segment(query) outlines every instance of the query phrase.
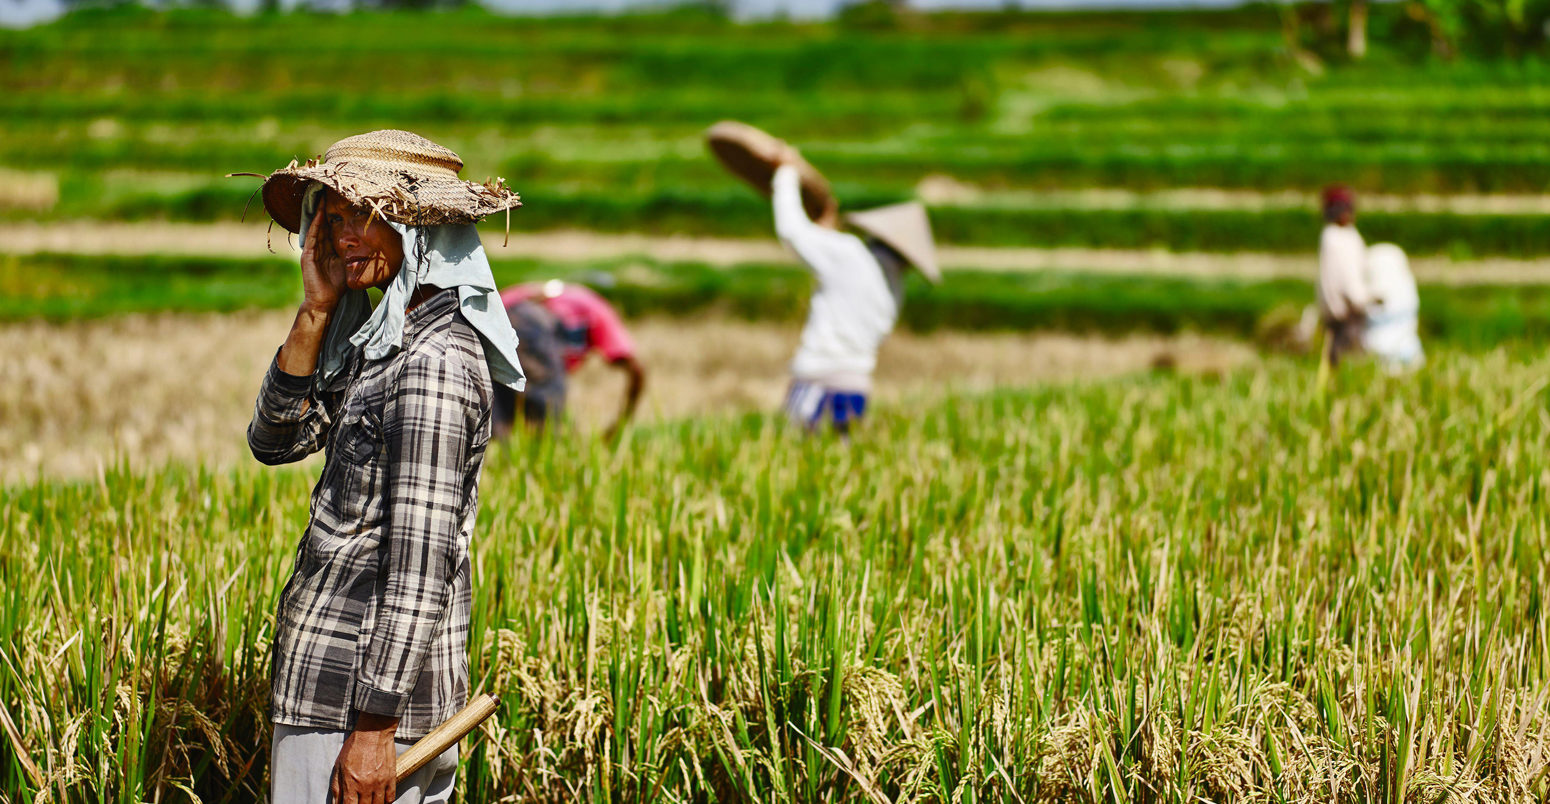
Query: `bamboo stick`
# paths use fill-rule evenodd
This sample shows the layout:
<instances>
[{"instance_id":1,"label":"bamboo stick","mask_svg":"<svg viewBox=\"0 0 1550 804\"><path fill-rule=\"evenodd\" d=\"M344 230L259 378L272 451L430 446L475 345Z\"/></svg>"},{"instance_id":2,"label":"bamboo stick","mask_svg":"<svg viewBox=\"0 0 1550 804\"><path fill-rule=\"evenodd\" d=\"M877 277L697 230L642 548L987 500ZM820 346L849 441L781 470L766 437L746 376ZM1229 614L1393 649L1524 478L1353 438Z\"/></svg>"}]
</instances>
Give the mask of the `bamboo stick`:
<instances>
[{"instance_id":1,"label":"bamboo stick","mask_svg":"<svg viewBox=\"0 0 1550 804\"><path fill-rule=\"evenodd\" d=\"M496 699L487 694L480 694L471 700L465 708L432 731L398 756L396 764L396 778L400 783L471 732L496 711L497 705Z\"/></svg>"}]
</instances>

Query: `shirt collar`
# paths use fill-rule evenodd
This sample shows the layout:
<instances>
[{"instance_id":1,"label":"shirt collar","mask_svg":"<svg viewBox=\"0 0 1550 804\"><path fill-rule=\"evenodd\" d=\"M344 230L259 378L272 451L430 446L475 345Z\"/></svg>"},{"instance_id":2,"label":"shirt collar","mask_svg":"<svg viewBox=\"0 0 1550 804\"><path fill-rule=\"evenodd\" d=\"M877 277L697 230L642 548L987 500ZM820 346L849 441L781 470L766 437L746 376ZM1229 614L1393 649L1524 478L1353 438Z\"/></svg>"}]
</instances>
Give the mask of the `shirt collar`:
<instances>
[{"instance_id":1,"label":"shirt collar","mask_svg":"<svg viewBox=\"0 0 1550 804\"><path fill-rule=\"evenodd\" d=\"M406 335L417 333L431 323L452 312L458 305L458 292L456 288L448 288L439 291L408 312L405 318Z\"/></svg>"}]
</instances>

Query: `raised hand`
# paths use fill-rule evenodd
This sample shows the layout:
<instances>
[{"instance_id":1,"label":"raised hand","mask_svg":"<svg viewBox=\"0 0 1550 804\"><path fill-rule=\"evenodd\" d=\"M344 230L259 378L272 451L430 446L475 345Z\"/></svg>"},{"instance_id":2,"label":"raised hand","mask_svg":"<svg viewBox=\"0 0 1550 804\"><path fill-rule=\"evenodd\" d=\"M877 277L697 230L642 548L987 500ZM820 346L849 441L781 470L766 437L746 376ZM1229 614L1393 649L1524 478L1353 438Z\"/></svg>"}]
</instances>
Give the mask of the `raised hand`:
<instances>
[{"instance_id":1,"label":"raised hand","mask_svg":"<svg viewBox=\"0 0 1550 804\"><path fill-rule=\"evenodd\" d=\"M346 277L343 262L336 253L330 235L330 229L323 220L328 216L323 204L319 204L316 212L313 216L304 239L305 244L301 259L304 293L304 307L319 312L327 313L333 310L346 287Z\"/></svg>"},{"instance_id":2,"label":"raised hand","mask_svg":"<svg viewBox=\"0 0 1550 804\"><path fill-rule=\"evenodd\" d=\"M802 162L803 158L798 150L787 142L781 141L778 149L776 153L776 165L796 165Z\"/></svg>"},{"instance_id":3,"label":"raised hand","mask_svg":"<svg viewBox=\"0 0 1550 804\"><path fill-rule=\"evenodd\" d=\"M314 372L330 318L347 285L344 265L333 246L330 227L323 222L327 212L320 204L308 227L301 261L304 295L295 320L277 359L278 368L285 373L297 376L308 376Z\"/></svg>"}]
</instances>

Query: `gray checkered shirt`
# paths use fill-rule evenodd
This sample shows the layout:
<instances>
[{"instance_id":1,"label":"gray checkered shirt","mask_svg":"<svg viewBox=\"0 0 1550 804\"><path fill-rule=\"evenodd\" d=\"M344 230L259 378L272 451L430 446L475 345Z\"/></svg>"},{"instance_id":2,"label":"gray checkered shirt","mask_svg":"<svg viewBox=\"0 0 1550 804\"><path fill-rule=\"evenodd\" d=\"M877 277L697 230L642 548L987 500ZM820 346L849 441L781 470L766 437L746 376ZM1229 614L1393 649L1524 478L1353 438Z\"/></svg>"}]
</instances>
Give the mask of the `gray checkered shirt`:
<instances>
[{"instance_id":1,"label":"gray checkered shirt","mask_svg":"<svg viewBox=\"0 0 1550 804\"><path fill-rule=\"evenodd\" d=\"M281 594L272 657L272 720L293 726L346 730L353 728L358 711L399 717L398 737L414 738L427 733L464 706L468 689L467 643L471 602L469 545L477 508L477 483L490 431L491 382L478 334L457 312L457 290L437 294L407 313L402 349L390 358L367 362L356 349L345 372L329 389L316 388L312 378L287 375L273 363L263 381L247 436L253 455L266 465L293 462L326 447L324 470L312 492L310 521L298 547L293 574Z\"/></svg>"}]
</instances>

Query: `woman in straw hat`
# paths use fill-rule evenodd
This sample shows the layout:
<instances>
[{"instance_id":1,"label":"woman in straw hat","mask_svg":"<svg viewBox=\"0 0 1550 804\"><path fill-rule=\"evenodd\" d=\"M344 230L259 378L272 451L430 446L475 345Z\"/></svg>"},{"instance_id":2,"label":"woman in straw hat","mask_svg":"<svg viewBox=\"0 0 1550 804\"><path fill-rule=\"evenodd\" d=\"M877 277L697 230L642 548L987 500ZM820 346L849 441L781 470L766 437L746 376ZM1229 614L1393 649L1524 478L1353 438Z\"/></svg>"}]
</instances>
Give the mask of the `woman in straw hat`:
<instances>
[{"instance_id":1,"label":"woman in straw hat","mask_svg":"<svg viewBox=\"0 0 1550 804\"><path fill-rule=\"evenodd\" d=\"M839 218L832 203L817 221L809 218L802 200L801 157L794 149L784 146L771 183L777 235L813 273L818 281L796 355L791 364L792 381L784 407L789 417L814 432L828 421L835 431L845 435L865 411L879 348L895 324L903 297L903 272L912 265L933 283L940 280L929 223L923 206L918 203L898 204L844 216L860 236L839 230Z\"/></svg>"},{"instance_id":2,"label":"woman in straw hat","mask_svg":"<svg viewBox=\"0 0 1550 804\"><path fill-rule=\"evenodd\" d=\"M291 578L281 594L273 644L271 792L275 802L441 802L450 799L457 761L455 748L396 786L395 754L461 709L469 692L466 650L470 608L469 544L477 506L477 482L490 432L492 381L520 391L523 382L514 333L504 313L474 221L519 206L518 196L498 182L477 185L457 178L463 163L453 152L407 131L377 131L340 140L320 162L293 164L266 177L263 203L277 224L301 236L304 299L288 336L263 380L247 438L255 458L269 465L293 462L323 448L327 453ZM374 310L366 293L370 287L383 291Z\"/></svg>"}]
</instances>

